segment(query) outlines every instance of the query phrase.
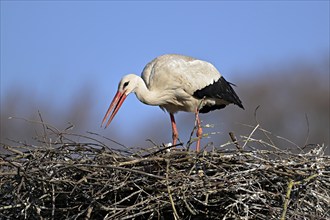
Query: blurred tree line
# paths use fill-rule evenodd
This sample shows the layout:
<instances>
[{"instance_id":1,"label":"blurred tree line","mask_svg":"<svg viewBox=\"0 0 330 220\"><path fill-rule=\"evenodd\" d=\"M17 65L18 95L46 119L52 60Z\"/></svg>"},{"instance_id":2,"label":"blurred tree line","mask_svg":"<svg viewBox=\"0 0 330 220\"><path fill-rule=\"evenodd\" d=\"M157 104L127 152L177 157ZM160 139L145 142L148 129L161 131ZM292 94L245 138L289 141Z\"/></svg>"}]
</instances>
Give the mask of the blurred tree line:
<instances>
[{"instance_id":1,"label":"blurred tree line","mask_svg":"<svg viewBox=\"0 0 330 220\"><path fill-rule=\"evenodd\" d=\"M221 145L229 140L228 132L233 131L238 138L241 134L248 135L256 124L260 123L262 127L276 135L283 137L301 146L308 143L329 145L329 98L329 56L319 62L297 62L274 68L266 67L253 73L243 72L231 73L231 77L236 75L240 77L228 79L238 85L235 89L241 99L246 110L244 111L235 106L231 105L222 110L200 115L204 124L214 124L214 128L204 128L204 133L219 132L218 134L211 135L209 139L204 139L202 143L212 142L216 145ZM32 93L13 86L11 91L7 91L1 106L1 143L11 143L10 139L23 140L29 142L36 132L29 123L25 123L21 120L9 120L8 118L14 116L21 116L27 119L39 120L37 109L41 111L44 120L55 126L59 126L63 129L70 126L69 122L76 126L72 129L77 133L94 130L99 124L95 127L95 121L99 122L104 115L96 115L92 102L97 99L96 94L86 89L77 92L71 105L65 107L65 111L59 110L50 100L42 101L30 95ZM145 146L146 136L159 144L171 142L171 135L169 117L164 116L158 120L151 120L140 126L138 132L146 135L139 138L132 138L130 143L127 139L127 134L113 133L110 136L120 142L125 140L124 144ZM179 113L177 117L180 138L184 143L188 139L194 123L194 114ZM107 135L106 130L102 135ZM133 114L127 117L134 117Z\"/></svg>"}]
</instances>

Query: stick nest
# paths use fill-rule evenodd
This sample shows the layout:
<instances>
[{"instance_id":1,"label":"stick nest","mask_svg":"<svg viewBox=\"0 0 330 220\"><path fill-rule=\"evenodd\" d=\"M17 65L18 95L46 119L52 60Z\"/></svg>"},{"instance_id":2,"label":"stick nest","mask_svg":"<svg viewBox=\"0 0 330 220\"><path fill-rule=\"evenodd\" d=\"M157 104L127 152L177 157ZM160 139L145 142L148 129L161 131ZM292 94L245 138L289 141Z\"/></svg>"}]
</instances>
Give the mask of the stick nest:
<instances>
[{"instance_id":1,"label":"stick nest","mask_svg":"<svg viewBox=\"0 0 330 220\"><path fill-rule=\"evenodd\" d=\"M330 157L324 154L325 146L313 145L309 151L300 150L296 153L278 148L269 140L265 141L253 139L254 133L261 128L256 127L249 136L241 136L238 143L232 133L232 140L222 146L217 147L210 145L198 154L192 150L170 150L161 145L142 149L133 149L117 150L100 141L104 137L91 133L86 136L77 135L55 129L43 124L44 131L37 139L39 144L33 145L17 142L16 146L3 145L0 161L0 219L9 219L329 219L330 190ZM232 146L232 150L227 149Z\"/></svg>"}]
</instances>

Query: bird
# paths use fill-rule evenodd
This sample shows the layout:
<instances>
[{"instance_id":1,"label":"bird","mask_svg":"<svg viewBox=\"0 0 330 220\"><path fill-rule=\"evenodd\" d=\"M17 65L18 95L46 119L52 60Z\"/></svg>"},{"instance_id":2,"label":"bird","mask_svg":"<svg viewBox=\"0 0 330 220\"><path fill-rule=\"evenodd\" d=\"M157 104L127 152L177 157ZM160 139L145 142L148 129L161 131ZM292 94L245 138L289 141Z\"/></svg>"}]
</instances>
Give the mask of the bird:
<instances>
[{"instance_id":1,"label":"bird","mask_svg":"<svg viewBox=\"0 0 330 220\"><path fill-rule=\"evenodd\" d=\"M172 131L172 146L176 146L178 138L178 132L175 119L174 114L180 111L195 113L195 121L197 129L196 134L197 138L196 151L200 152L200 142L203 133L199 116L199 113L207 113L211 111L224 108L230 104L234 104L244 109L242 102L236 93L233 88L234 84L227 82L214 65L209 62L188 56L176 54L165 54L155 58L145 66L142 72L141 77L134 74L125 75L120 81L118 85L118 89L102 121L101 128L108 118L105 128L110 124L128 95L134 93L141 102L148 105L158 106L163 110L168 112L170 116Z\"/></svg>"}]
</instances>

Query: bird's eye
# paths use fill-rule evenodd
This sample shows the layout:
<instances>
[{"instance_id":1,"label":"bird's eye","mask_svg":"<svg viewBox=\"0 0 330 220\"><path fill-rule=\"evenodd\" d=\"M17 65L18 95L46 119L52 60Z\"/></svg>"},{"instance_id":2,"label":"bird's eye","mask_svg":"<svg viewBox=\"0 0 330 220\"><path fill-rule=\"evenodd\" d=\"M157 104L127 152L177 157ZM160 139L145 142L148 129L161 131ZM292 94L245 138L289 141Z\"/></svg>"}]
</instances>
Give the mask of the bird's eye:
<instances>
[{"instance_id":1,"label":"bird's eye","mask_svg":"<svg viewBox=\"0 0 330 220\"><path fill-rule=\"evenodd\" d=\"M129 83L129 81L128 81L123 84L123 88L125 88Z\"/></svg>"}]
</instances>

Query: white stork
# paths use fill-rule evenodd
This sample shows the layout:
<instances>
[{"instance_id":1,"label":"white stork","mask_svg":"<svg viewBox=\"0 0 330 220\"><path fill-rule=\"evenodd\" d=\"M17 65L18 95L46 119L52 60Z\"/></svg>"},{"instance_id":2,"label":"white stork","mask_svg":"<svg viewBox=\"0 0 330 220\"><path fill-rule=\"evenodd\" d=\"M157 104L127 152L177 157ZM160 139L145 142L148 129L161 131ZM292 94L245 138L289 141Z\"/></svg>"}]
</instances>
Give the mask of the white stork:
<instances>
[{"instance_id":1,"label":"white stork","mask_svg":"<svg viewBox=\"0 0 330 220\"><path fill-rule=\"evenodd\" d=\"M141 102L150 105L158 106L163 110L165 109L170 115L172 130L173 145L175 145L178 138L178 133L174 117L174 113L179 111L194 112L196 117L198 141L197 139L196 151L200 151L200 140L202 136L202 129L198 113L206 113L217 109L221 109L232 103L244 109L241 101L231 86L211 63L186 56L173 54L168 54L157 57L146 65L142 73L142 78L136 75L132 74L127 75L122 78L118 86L118 90L109 107L103 119L101 127L111 113L110 117L105 127L109 125L115 116L127 96L133 92Z\"/></svg>"}]
</instances>

